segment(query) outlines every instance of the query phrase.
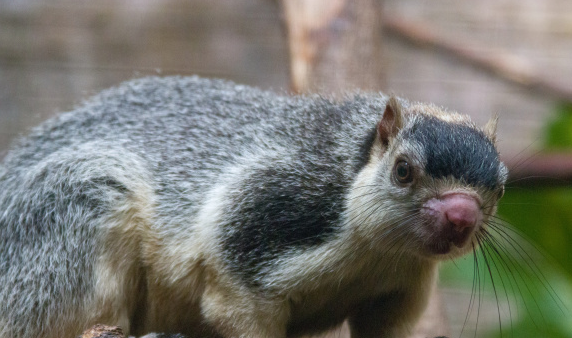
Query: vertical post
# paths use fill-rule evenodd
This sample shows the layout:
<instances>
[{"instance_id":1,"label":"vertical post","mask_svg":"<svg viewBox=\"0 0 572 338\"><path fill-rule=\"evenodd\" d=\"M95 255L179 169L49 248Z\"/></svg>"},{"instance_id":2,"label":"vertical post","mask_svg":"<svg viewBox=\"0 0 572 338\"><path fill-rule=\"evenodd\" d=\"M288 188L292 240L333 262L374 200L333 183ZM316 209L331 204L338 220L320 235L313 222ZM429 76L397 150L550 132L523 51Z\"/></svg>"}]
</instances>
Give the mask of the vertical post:
<instances>
[{"instance_id":1,"label":"vertical post","mask_svg":"<svg viewBox=\"0 0 572 338\"><path fill-rule=\"evenodd\" d=\"M381 91L385 85L382 58L382 0L281 0L281 3L289 45L291 82L292 90L297 93L326 92L334 95L358 89L373 91ZM449 331L439 291L431 296L428 308L417 327L413 331L410 338L439 336ZM346 326L341 333L336 333L336 337L349 336Z\"/></svg>"},{"instance_id":2,"label":"vertical post","mask_svg":"<svg viewBox=\"0 0 572 338\"><path fill-rule=\"evenodd\" d=\"M290 67L292 90L298 93L326 91L330 93L340 93L357 88L374 91L381 90L384 85L381 58L382 28L380 0L281 0L284 15L291 59Z\"/></svg>"}]
</instances>

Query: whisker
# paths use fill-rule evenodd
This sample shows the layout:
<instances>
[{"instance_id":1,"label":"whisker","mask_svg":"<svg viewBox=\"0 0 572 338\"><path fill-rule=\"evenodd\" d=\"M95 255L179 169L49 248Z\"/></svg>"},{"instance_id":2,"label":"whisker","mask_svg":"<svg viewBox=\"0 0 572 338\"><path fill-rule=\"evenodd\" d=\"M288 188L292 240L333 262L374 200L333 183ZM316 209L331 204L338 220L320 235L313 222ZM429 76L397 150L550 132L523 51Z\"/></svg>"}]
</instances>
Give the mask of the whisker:
<instances>
[{"instance_id":1,"label":"whisker","mask_svg":"<svg viewBox=\"0 0 572 338\"><path fill-rule=\"evenodd\" d=\"M491 282L495 298L497 305L497 310L499 325L499 331L502 338L502 324L500 308L499 299L494 279L493 273L491 269L491 262L498 274L498 268L493 260L489 260L490 254L486 239L486 233L481 234L477 233L477 238L480 243L480 249L482 258L483 257ZM505 286L501 275L501 283ZM505 292L506 294L506 287Z\"/></svg>"},{"instance_id":2,"label":"whisker","mask_svg":"<svg viewBox=\"0 0 572 338\"><path fill-rule=\"evenodd\" d=\"M506 250L502 244L495 239L498 243L498 247L505 253L504 255L508 258L510 263L513 267L511 276L514 276L515 272L518 276L520 281L526 280L525 275L524 277L521 271L523 271L530 280L531 276L528 271L531 271L531 267L527 263L529 269L524 269L517 259L516 259ZM536 309L537 309L541 316L543 322L546 323L546 320L539 305L533 292L528 283L524 283L525 288L528 293L531 297ZM505 234L498 233L505 242L512 247L512 249L519 255L521 260L524 260L524 258L518 249L513 245L514 240L510 236L507 238ZM518 290L522 298L524 293L515 277L513 277ZM529 308L527 301L523 302L523 303L527 312L530 314L534 312ZM536 328L539 329L540 327L536 322L532 316L530 319ZM534 273L534 277L541 282L542 286L546 288L544 284L536 273ZM534 287L537 291L538 289L535 284Z\"/></svg>"},{"instance_id":3,"label":"whisker","mask_svg":"<svg viewBox=\"0 0 572 338\"><path fill-rule=\"evenodd\" d=\"M565 313L564 309L568 310L566 305L558 295L540 268L539 268L534 259L525 248L523 248L519 241L516 241L504 230L507 229L511 230L533 247L534 251L541 253L541 251L525 237L517 231L507 226L496 224L498 223L491 223L490 228L496 231L513 249L525 263L529 271L539 280L542 286L548 293L563 314Z\"/></svg>"},{"instance_id":4,"label":"whisker","mask_svg":"<svg viewBox=\"0 0 572 338\"><path fill-rule=\"evenodd\" d=\"M503 271L506 276L512 276L512 273L506 263L505 259L495 244L496 243L496 239L492 237L488 231L484 230L483 232L484 244L482 249L489 250L495 255L500 262L500 265ZM503 277L499 270L498 265L494 262L494 266L501 281L504 291L507 302L508 309L511 327L511 332L513 332L513 320L512 309L506 285ZM514 287L511 278L507 278L512 292L514 292Z\"/></svg>"},{"instance_id":5,"label":"whisker","mask_svg":"<svg viewBox=\"0 0 572 338\"><path fill-rule=\"evenodd\" d=\"M473 309L474 304L476 297L475 297L477 285L477 279L479 274L478 269L478 264L476 250L474 242L471 242L472 249L473 255L473 279L471 289L471 295L469 299L469 303L467 309L464 322L463 323L459 337L462 337L464 331L469 319Z\"/></svg>"}]
</instances>

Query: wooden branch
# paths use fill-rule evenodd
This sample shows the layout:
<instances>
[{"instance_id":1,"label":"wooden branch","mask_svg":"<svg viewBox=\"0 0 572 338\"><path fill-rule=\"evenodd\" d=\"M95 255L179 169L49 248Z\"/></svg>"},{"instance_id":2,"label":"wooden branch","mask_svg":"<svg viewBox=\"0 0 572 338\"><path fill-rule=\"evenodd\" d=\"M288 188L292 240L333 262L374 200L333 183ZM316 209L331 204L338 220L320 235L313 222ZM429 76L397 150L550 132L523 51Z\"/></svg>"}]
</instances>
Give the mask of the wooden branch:
<instances>
[{"instance_id":1,"label":"wooden branch","mask_svg":"<svg viewBox=\"0 0 572 338\"><path fill-rule=\"evenodd\" d=\"M120 327L114 326L108 326L100 324L97 324L89 329L85 330L79 338L125 338L123 331Z\"/></svg>"},{"instance_id":2,"label":"wooden branch","mask_svg":"<svg viewBox=\"0 0 572 338\"><path fill-rule=\"evenodd\" d=\"M519 186L525 187L538 186L568 186L572 185L572 153L547 153L543 154L538 154L526 157L519 157L505 158L504 161L509 169L509 173L508 186L512 187Z\"/></svg>"},{"instance_id":3,"label":"wooden branch","mask_svg":"<svg viewBox=\"0 0 572 338\"><path fill-rule=\"evenodd\" d=\"M510 83L515 84L530 91L543 94L567 102L572 102L572 87L565 87L545 77L534 69L525 59L513 54L487 51L474 44L468 44L464 42L448 39L433 32L429 26L408 21L406 19L386 16L383 20L385 30L420 47L431 48L454 57L472 66L496 76Z\"/></svg>"}]
</instances>

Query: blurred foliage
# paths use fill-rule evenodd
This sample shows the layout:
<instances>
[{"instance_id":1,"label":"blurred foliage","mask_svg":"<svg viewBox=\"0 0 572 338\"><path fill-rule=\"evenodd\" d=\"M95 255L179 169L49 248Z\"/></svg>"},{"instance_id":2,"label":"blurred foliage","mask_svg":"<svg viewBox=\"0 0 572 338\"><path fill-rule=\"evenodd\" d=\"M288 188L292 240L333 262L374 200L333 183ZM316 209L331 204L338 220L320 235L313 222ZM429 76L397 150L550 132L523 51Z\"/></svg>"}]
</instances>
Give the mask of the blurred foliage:
<instances>
[{"instance_id":1,"label":"blurred foliage","mask_svg":"<svg viewBox=\"0 0 572 338\"><path fill-rule=\"evenodd\" d=\"M495 328L488 328L484 331L477 328L477 337L544 337L557 338L572 337L572 234L572 187L568 185L559 187L510 188L510 178L506 188L506 193L499 205L499 217L506 222L495 234L498 241L495 246L497 251L490 248L478 252L478 269L475 270L474 258L470 256L445 265L442 274L442 282L445 286L462 287L473 291L473 307L467 300L467 311L472 316L479 316L478 308L483 297L496 302L496 311L501 323ZM554 119L547 124L544 146L544 151L565 150L572 150L572 104L558 104L555 109ZM465 332L463 336L474 336Z\"/></svg>"},{"instance_id":2,"label":"blurred foliage","mask_svg":"<svg viewBox=\"0 0 572 338\"><path fill-rule=\"evenodd\" d=\"M572 103L559 103L555 109L555 118L551 121L549 123L546 129L546 139L545 146L546 150L572 150Z\"/></svg>"}]
</instances>

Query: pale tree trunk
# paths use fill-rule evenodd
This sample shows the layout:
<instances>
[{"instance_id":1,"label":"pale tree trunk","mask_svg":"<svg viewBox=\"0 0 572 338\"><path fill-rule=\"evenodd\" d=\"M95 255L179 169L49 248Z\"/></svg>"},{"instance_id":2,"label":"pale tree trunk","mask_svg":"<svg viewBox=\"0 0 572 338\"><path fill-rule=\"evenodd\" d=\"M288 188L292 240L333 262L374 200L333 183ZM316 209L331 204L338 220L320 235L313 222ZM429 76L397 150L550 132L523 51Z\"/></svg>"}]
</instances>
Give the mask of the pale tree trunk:
<instances>
[{"instance_id":1,"label":"pale tree trunk","mask_svg":"<svg viewBox=\"0 0 572 338\"><path fill-rule=\"evenodd\" d=\"M292 89L296 92L318 92L322 91L335 94L358 88L373 91L381 90L383 86L383 75L381 57L382 28L381 23L381 3L377 0L281 0L288 39L291 61L290 65Z\"/></svg>"}]
</instances>

